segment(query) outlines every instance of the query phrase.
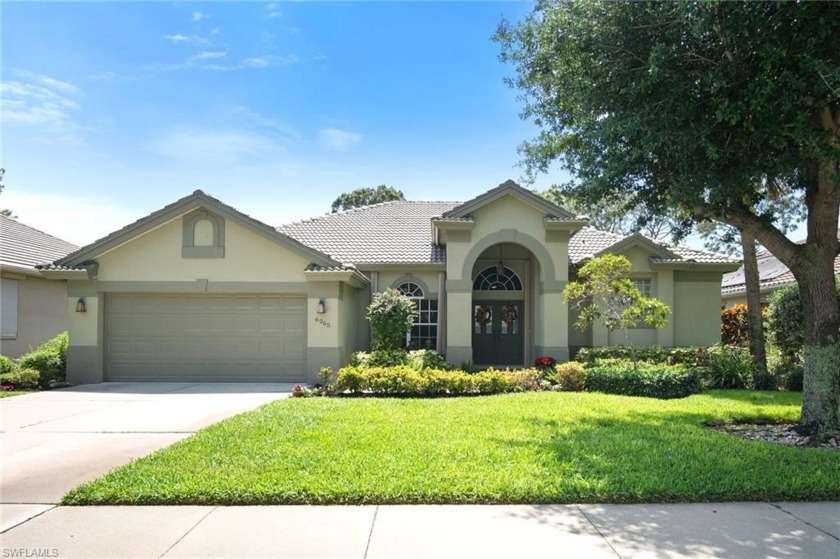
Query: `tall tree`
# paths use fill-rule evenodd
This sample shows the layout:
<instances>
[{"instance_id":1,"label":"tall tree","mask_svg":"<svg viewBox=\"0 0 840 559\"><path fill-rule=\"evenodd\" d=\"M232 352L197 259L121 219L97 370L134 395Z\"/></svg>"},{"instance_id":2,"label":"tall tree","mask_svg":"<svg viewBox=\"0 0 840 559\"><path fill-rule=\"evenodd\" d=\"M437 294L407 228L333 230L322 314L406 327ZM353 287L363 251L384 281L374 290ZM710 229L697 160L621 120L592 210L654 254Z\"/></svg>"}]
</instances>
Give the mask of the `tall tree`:
<instances>
[{"instance_id":1,"label":"tall tree","mask_svg":"<svg viewBox=\"0 0 840 559\"><path fill-rule=\"evenodd\" d=\"M685 223L686 219L677 217L673 212L666 214L650 212L645 206L636 202L632 196L622 196L616 199L593 202L584 198L579 198L566 191L559 185L554 185L545 191L538 193L543 197L571 211L588 217L592 226L598 229L622 235L627 235L639 232L649 238L662 242L677 242L683 238L689 230Z\"/></svg>"},{"instance_id":2,"label":"tall tree","mask_svg":"<svg viewBox=\"0 0 840 559\"><path fill-rule=\"evenodd\" d=\"M8 209L0 209L0 215L12 218L18 217L13 214L12 210ZM0 193L1 195L5 185L3 184L3 180L5 175L5 168L0 168Z\"/></svg>"},{"instance_id":3,"label":"tall tree","mask_svg":"<svg viewBox=\"0 0 840 559\"><path fill-rule=\"evenodd\" d=\"M517 73L511 83L522 91L525 104L523 114L542 129L537 137L521 146L528 171L536 174L558 161L578 177L573 192L591 201L629 192L652 211L676 209L698 221L710 219L731 225L751 235L792 270L802 292L805 316L804 389L799 430L820 439L840 430L840 307L835 294L833 260L840 250L836 232L840 207L840 40L840 2L599 2L592 0L539 0L532 12L516 25L503 20L496 37L502 48L502 60L513 64ZM791 243L762 208L770 198L767 178L790 178L802 174L795 187L806 201L808 234L804 244Z\"/></svg>"},{"instance_id":4,"label":"tall tree","mask_svg":"<svg viewBox=\"0 0 840 559\"><path fill-rule=\"evenodd\" d=\"M373 188L361 188L341 194L332 204L332 212L334 213L340 210L345 210L390 201L405 201L403 192L392 187L383 184Z\"/></svg>"}]
</instances>

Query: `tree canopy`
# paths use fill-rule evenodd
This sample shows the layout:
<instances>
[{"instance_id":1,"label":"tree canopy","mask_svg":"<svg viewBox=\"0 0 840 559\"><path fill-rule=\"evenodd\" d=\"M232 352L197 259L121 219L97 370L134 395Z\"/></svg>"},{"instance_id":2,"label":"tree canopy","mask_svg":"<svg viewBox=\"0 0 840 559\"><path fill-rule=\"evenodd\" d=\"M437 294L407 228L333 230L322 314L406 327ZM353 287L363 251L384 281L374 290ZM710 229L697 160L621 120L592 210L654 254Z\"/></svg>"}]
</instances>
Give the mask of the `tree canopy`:
<instances>
[{"instance_id":1,"label":"tree canopy","mask_svg":"<svg viewBox=\"0 0 840 559\"><path fill-rule=\"evenodd\" d=\"M404 201L405 197L402 191L398 190L393 187L382 184L374 188L360 188L349 192L343 193L332 203L331 211L334 213L340 210L345 210L390 201Z\"/></svg>"},{"instance_id":2,"label":"tree canopy","mask_svg":"<svg viewBox=\"0 0 840 559\"><path fill-rule=\"evenodd\" d=\"M542 131L521 147L528 173L544 172L559 162L577 178L566 190L585 200L610 202L630 195L652 212L678 211L696 222L715 220L747 232L791 269L802 289L805 316L805 375L801 429L821 437L840 428L840 308L834 295L833 261L840 250L837 234L840 187L840 2L600 2L592 0L541 0L520 23L502 22L495 36L502 49L501 59L513 65L516 73L510 83L522 92L524 118L533 120ZM808 224L807 241L799 245L786 238L770 209L780 181L805 198Z\"/></svg>"}]
</instances>

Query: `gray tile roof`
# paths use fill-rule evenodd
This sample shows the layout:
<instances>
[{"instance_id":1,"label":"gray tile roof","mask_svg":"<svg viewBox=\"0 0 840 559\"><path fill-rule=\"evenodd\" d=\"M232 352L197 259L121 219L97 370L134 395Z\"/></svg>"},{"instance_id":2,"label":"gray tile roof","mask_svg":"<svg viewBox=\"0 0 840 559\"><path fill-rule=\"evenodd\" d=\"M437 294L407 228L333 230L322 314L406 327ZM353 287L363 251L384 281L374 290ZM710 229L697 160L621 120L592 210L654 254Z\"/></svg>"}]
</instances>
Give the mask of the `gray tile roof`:
<instances>
[{"instance_id":1,"label":"gray tile roof","mask_svg":"<svg viewBox=\"0 0 840 559\"><path fill-rule=\"evenodd\" d=\"M432 244L431 231L431 219L439 216L457 206L456 202L395 201L383 203L326 215L277 227L278 231L335 259L344 263L441 263L445 261L445 248Z\"/></svg>"},{"instance_id":2,"label":"gray tile roof","mask_svg":"<svg viewBox=\"0 0 840 559\"><path fill-rule=\"evenodd\" d=\"M364 264L389 263L443 263L446 259L445 248L432 245L431 218L444 221L463 221L463 218L441 218L443 214L460 205L456 202L397 201L383 203L322 216L281 226L276 230L343 263ZM571 263L578 263L622 240L624 236L586 227L570 238L569 255ZM668 247L670 251L685 259L703 263L729 263L735 262L727 257L684 247Z\"/></svg>"},{"instance_id":3,"label":"gray tile roof","mask_svg":"<svg viewBox=\"0 0 840 559\"><path fill-rule=\"evenodd\" d=\"M771 291L783 286L796 283L793 273L773 255L766 251L761 251L758 255L759 287L761 292ZM744 270L742 265L738 270L724 275L722 281L722 295L734 295L746 293ZM840 255L834 259L834 267L835 275L840 275Z\"/></svg>"},{"instance_id":4,"label":"gray tile roof","mask_svg":"<svg viewBox=\"0 0 840 559\"><path fill-rule=\"evenodd\" d=\"M0 215L0 265L34 269L37 264L55 261L78 249L75 245L23 224L16 220Z\"/></svg>"}]
</instances>

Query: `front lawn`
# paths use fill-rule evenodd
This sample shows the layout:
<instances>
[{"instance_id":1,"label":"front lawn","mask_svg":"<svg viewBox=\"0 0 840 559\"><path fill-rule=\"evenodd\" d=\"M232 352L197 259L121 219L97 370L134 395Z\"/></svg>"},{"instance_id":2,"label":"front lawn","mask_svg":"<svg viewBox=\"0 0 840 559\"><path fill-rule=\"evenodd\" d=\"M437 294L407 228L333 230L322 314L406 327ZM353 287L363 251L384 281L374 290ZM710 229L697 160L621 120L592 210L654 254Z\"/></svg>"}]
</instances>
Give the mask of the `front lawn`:
<instances>
[{"instance_id":1,"label":"front lawn","mask_svg":"<svg viewBox=\"0 0 840 559\"><path fill-rule=\"evenodd\" d=\"M317 398L283 400L230 419L76 489L63 498L62 504L281 504L416 503L580 503L763 500L840 500L840 453L834 450L799 448L746 440L703 427L700 422L738 419L796 421L801 398L797 393L717 391L669 401L586 393L531 393L481 397L427 399Z\"/></svg>"}]
</instances>

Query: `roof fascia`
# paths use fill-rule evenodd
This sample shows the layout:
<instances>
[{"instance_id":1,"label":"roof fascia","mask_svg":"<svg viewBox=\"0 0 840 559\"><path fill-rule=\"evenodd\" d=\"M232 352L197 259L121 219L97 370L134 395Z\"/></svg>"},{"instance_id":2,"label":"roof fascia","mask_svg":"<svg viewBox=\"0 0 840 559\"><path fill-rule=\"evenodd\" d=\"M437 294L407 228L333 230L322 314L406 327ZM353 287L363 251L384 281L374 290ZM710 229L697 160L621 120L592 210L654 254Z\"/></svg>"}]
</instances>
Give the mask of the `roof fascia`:
<instances>
[{"instance_id":1,"label":"roof fascia","mask_svg":"<svg viewBox=\"0 0 840 559\"><path fill-rule=\"evenodd\" d=\"M671 251L638 233L634 233L599 251L594 256L600 256L608 253L619 254L637 246L656 257L674 259L682 259L679 255Z\"/></svg>"},{"instance_id":2,"label":"roof fascia","mask_svg":"<svg viewBox=\"0 0 840 559\"><path fill-rule=\"evenodd\" d=\"M700 262L686 260L679 262L657 262L651 258L651 268L658 270L698 271L718 272L725 273L731 272L737 270L741 263Z\"/></svg>"}]
</instances>

